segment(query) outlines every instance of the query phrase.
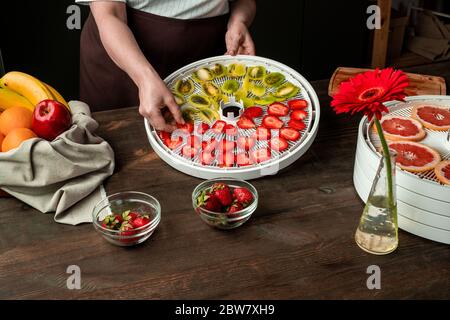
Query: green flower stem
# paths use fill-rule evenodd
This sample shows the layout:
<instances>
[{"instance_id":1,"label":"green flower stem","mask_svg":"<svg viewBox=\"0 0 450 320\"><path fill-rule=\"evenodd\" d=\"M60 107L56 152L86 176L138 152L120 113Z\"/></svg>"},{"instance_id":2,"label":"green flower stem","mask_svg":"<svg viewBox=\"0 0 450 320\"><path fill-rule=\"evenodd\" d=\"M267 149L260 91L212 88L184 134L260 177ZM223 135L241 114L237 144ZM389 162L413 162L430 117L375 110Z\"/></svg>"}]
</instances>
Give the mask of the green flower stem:
<instances>
[{"instance_id":1,"label":"green flower stem","mask_svg":"<svg viewBox=\"0 0 450 320\"><path fill-rule=\"evenodd\" d=\"M388 145L385 138L382 127L377 117L375 115L374 120L374 122L376 126L378 134L380 138L381 143L383 150L383 155L385 159L387 173L388 187L388 198L390 206L393 207L394 205L393 181L392 176L392 166L390 154Z\"/></svg>"}]
</instances>

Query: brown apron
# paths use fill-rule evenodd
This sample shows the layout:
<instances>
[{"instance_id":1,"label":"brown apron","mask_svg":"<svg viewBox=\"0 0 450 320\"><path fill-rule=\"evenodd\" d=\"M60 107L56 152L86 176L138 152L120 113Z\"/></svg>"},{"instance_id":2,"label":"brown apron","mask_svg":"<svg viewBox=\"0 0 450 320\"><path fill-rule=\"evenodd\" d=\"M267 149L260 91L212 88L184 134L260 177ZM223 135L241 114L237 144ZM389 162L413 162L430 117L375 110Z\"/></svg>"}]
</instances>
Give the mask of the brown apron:
<instances>
[{"instance_id":1,"label":"brown apron","mask_svg":"<svg viewBox=\"0 0 450 320\"><path fill-rule=\"evenodd\" d=\"M164 17L144 12L127 7L128 24L145 56L156 70L162 79L181 67L194 61L212 56L221 55L226 52L225 37L228 19L228 15L209 18L185 20ZM91 13L82 30L80 45L80 100L88 103L93 111L100 111L115 108L134 106L139 104L137 87L124 71L117 67L108 55L101 42L97 26Z\"/></svg>"}]
</instances>

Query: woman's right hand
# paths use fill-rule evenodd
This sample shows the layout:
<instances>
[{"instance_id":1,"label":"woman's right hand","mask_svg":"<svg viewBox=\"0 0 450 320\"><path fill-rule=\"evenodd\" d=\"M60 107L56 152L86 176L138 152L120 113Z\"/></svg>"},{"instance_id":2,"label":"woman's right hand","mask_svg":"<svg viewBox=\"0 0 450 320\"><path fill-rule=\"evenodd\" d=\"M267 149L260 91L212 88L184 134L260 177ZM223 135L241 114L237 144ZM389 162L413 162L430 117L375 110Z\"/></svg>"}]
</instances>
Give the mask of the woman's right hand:
<instances>
[{"instance_id":1,"label":"woman's right hand","mask_svg":"<svg viewBox=\"0 0 450 320\"><path fill-rule=\"evenodd\" d=\"M167 107L172 115L176 123L185 124L179 107L175 101L173 95L162 80L158 76L154 76L149 80L144 82L143 84L139 85L139 98L140 102L139 111L141 115L148 119L150 123L155 129L165 131L172 132L177 128L175 122L167 122L162 113L162 110Z\"/></svg>"}]
</instances>

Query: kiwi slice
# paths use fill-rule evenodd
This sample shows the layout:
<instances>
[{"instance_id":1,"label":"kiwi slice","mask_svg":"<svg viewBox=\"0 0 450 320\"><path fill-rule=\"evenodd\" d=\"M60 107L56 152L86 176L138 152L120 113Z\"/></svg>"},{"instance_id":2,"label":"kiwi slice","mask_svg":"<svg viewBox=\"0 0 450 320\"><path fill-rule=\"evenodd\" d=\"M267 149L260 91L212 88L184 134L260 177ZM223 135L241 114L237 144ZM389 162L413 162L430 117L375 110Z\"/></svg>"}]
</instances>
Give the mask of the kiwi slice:
<instances>
[{"instance_id":1,"label":"kiwi slice","mask_svg":"<svg viewBox=\"0 0 450 320\"><path fill-rule=\"evenodd\" d=\"M259 80L263 79L266 74L266 69L262 66L252 66L254 67L249 67L247 74L251 80Z\"/></svg>"},{"instance_id":2,"label":"kiwi slice","mask_svg":"<svg viewBox=\"0 0 450 320\"><path fill-rule=\"evenodd\" d=\"M186 105L181 108L181 112L184 120L185 119L187 121L193 121L195 117L198 113L198 110L190 106L186 106Z\"/></svg>"},{"instance_id":3,"label":"kiwi slice","mask_svg":"<svg viewBox=\"0 0 450 320\"><path fill-rule=\"evenodd\" d=\"M276 97L275 97L271 94L269 94L262 97L257 97L259 98L254 99L255 104L265 106L270 104L276 101Z\"/></svg>"},{"instance_id":4,"label":"kiwi slice","mask_svg":"<svg viewBox=\"0 0 450 320\"><path fill-rule=\"evenodd\" d=\"M228 75L231 77L241 77L245 75L246 73L246 69L245 65L238 63L233 63L228 66Z\"/></svg>"},{"instance_id":5,"label":"kiwi slice","mask_svg":"<svg viewBox=\"0 0 450 320\"><path fill-rule=\"evenodd\" d=\"M278 87L274 93L274 96L277 98L283 98L285 99L290 98L294 96L299 92L299 88L291 83L289 82L286 83Z\"/></svg>"},{"instance_id":6,"label":"kiwi slice","mask_svg":"<svg viewBox=\"0 0 450 320\"><path fill-rule=\"evenodd\" d=\"M191 94L194 90L194 84L192 80L190 79L181 79L177 81L175 85L175 91L180 94L183 95L187 95Z\"/></svg>"},{"instance_id":7,"label":"kiwi slice","mask_svg":"<svg viewBox=\"0 0 450 320\"><path fill-rule=\"evenodd\" d=\"M279 85L285 80L285 76L282 74L278 72L273 72L271 73L266 75L263 80L263 84L269 87L275 87Z\"/></svg>"},{"instance_id":8,"label":"kiwi slice","mask_svg":"<svg viewBox=\"0 0 450 320\"><path fill-rule=\"evenodd\" d=\"M208 97L196 94L194 94L189 97L189 103L193 106L198 108L205 107L209 107L211 104L211 102Z\"/></svg>"},{"instance_id":9,"label":"kiwi slice","mask_svg":"<svg viewBox=\"0 0 450 320\"><path fill-rule=\"evenodd\" d=\"M232 94L236 92L239 88L240 86L239 82L233 79L228 79L230 80L225 81L221 88L223 92L227 93L228 94Z\"/></svg>"},{"instance_id":10,"label":"kiwi slice","mask_svg":"<svg viewBox=\"0 0 450 320\"><path fill-rule=\"evenodd\" d=\"M226 69L224 65L217 63L210 68L210 70L215 78L218 78L224 76L226 73Z\"/></svg>"},{"instance_id":11,"label":"kiwi slice","mask_svg":"<svg viewBox=\"0 0 450 320\"><path fill-rule=\"evenodd\" d=\"M258 85L254 83L250 87L250 88L249 92L258 97L261 97L265 95L266 91L266 87L262 86L263 85Z\"/></svg>"},{"instance_id":12,"label":"kiwi slice","mask_svg":"<svg viewBox=\"0 0 450 320\"><path fill-rule=\"evenodd\" d=\"M214 84L211 82L207 82L203 83L202 87L204 91L208 96L212 96L212 97L220 95L221 93L220 89Z\"/></svg>"},{"instance_id":13,"label":"kiwi slice","mask_svg":"<svg viewBox=\"0 0 450 320\"><path fill-rule=\"evenodd\" d=\"M183 96L178 93L173 93L174 98L176 103L179 105L183 105L186 101Z\"/></svg>"},{"instance_id":14,"label":"kiwi slice","mask_svg":"<svg viewBox=\"0 0 450 320\"><path fill-rule=\"evenodd\" d=\"M220 117L219 113L217 111L207 107L202 107L198 109L199 111L197 115L201 120L206 122L209 123L214 122L214 121L219 119Z\"/></svg>"},{"instance_id":15,"label":"kiwi slice","mask_svg":"<svg viewBox=\"0 0 450 320\"><path fill-rule=\"evenodd\" d=\"M214 77L212 72L207 68L200 68L193 73L193 77L199 81L201 82L205 81L209 81L213 79Z\"/></svg>"}]
</instances>

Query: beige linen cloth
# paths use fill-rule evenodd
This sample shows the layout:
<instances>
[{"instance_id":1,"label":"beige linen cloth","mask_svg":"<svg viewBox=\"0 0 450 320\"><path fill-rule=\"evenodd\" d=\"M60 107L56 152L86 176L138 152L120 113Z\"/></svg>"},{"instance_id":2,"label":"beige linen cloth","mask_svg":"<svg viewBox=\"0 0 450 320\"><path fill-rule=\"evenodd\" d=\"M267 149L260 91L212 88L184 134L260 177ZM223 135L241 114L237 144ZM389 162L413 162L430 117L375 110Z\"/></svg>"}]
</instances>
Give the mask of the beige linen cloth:
<instances>
[{"instance_id":1,"label":"beige linen cloth","mask_svg":"<svg viewBox=\"0 0 450 320\"><path fill-rule=\"evenodd\" d=\"M74 225L87 222L92 222L92 210L95 204L104 197L102 182L114 172L114 152L108 143L94 134L99 124L92 118L89 107L84 103L72 100L69 104L72 112L72 127L53 141L49 142L42 139L31 139L26 141L18 148L8 152L0 153L0 187L11 195L44 213L55 212L54 218L56 222Z\"/></svg>"}]
</instances>

